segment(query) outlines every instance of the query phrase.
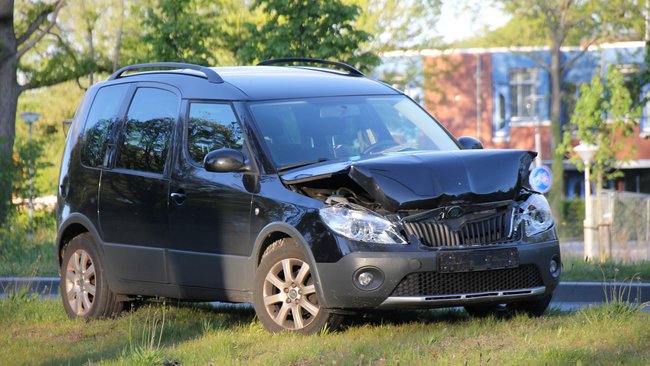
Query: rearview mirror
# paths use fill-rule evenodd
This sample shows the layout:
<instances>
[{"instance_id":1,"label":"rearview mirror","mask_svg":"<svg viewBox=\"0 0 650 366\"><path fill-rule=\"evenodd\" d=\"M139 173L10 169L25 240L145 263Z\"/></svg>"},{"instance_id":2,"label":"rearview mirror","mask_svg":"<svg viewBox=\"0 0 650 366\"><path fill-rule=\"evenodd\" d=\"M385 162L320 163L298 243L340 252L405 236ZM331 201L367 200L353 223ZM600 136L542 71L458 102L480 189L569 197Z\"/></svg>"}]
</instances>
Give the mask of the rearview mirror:
<instances>
[{"instance_id":1,"label":"rearview mirror","mask_svg":"<svg viewBox=\"0 0 650 366\"><path fill-rule=\"evenodd\" d=\"M463 149L484 149L483 145L481 141L475 138L467 136L463 136L458 139L458 141Z\"/></svg>"},{"instance_id":2,"label":"rearview mirror","mask_svg":"<svg viewBox=\"0 0 650 366\"><path fill-rule=\"evenodd\" d=\"M235 172L245 170L246 165L245 162L245 158L241 151L227 148L224 148L212 151L207 154L204 159L204 167L207 171L214 172Z\"/></svg>"}]
</instances>

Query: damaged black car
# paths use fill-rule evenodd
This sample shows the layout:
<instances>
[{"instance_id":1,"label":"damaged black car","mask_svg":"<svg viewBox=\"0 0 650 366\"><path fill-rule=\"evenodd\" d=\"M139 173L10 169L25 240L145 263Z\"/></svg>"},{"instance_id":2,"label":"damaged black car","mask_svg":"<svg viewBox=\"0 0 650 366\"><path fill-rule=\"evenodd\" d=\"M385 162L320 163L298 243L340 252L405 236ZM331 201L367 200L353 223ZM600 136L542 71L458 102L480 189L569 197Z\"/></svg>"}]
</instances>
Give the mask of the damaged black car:
<instances>
[{"instance_id":1,"label":"damaged black car","mask_svg":"<svg viewBox=\"0 0 650 366\"><path fill-rule=\"evenodd\" d=\"M370 79L349 65L315 59L278 59L250 67L209 68L188 64L153 64L129 66L89 89L78 111L68 137L61 170L58 212L58 245L62 301L70 317L97 318L116 315L131 302L153 297L200 301L252 302L259 320L270 331L316 332L326 326L334 329L344 317L368 310L463 306L472 315L484 315L507 308L537 316L544 312L559 281L561 266L559 245L548 203L543 195L528 187L528 172L536 153L522 150L483 150L479 141L468 137L455 138L419 105L395 88Z\"/></svg>"}]
</instances>

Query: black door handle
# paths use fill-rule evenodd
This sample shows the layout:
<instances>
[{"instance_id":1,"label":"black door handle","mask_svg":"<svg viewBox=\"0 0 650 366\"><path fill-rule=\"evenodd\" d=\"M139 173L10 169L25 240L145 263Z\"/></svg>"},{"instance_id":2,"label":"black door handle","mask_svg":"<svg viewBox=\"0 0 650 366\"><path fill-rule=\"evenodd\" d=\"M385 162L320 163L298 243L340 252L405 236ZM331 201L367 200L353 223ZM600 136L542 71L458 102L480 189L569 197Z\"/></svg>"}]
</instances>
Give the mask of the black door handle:
<instances>
[{"instance_id":1,"label":"black door handle","mask_svg":"<svg viewBox=\"0 0 650 366\"><path fill-rule=\"evenodd\" d=\"M183 190L179 190L181 191L175 192L170 194L171 198L173 199L175 203L180 205L183 204L186 199L186 195Z\"/></svg>"}]
</instances>

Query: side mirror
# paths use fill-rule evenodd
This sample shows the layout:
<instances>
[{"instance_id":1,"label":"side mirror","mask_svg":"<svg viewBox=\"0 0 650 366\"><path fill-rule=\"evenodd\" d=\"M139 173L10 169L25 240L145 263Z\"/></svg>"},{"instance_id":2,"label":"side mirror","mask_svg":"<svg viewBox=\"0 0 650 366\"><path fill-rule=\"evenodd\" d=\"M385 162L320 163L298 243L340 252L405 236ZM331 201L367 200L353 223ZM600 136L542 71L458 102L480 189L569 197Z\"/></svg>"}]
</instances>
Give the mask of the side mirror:
<instances>
[{"instance_id":1,"label":"side mirror","mask_svg":"<svg viewBox=\"0 0 650 366\"><path fill-rule=\"evenodd\" d=\"M463 136L458 139L458 141L463 149L484 149L483 145L481 141L475 138L467 136Z\"/></svg>"},{"instance_id":2,"label":"side mirror","mask_svg":"<svg viewBox=\"0 0 650 366\"><path fill-rule=\"evenodd\" d=\"M241 151L227 148L222 148L208 153L204 159L204 167L207 171L214 172L235 172L245 170L246 165L244 156Z\"/></svg>"}]
</instances>

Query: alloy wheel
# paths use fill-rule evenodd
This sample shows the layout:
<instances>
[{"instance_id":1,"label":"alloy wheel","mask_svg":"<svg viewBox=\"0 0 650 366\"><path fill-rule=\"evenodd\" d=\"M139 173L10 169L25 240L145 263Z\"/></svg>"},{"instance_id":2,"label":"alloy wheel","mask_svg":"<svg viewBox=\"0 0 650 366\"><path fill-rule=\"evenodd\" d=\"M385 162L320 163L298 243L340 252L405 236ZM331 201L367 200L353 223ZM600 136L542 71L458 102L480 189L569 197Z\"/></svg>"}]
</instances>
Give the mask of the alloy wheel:
<instances>
[{"instance_id":1,"label":"alloy wheel","mask_svg":"<svg viewBox=\"0 0 650 366\"><path fill-rule=\"evenodd\" d=\"M316 291L311 274L310 266L302 260L294 258L287 258L279 261L271 267L265 278L263 286L263 300L266 310L275 323L287 330L297 330L307 327L313 321L320 311L320 307L317 300Z\"/></svg>"},{"instance_id":2,"label":"alloy wheel","mask_svg":"<svg viewBox=\"0 0 650 366\"><path fill-rule=\"evenodd\" d=\"M96 270L92 259L88 252L82 249L77 249L70 257L66 266L65 285L66 297L70 308L74 311L77 316L83 316L89 312L93 305L95 299L96 287Z\"/></svg>"}]
</instances>

